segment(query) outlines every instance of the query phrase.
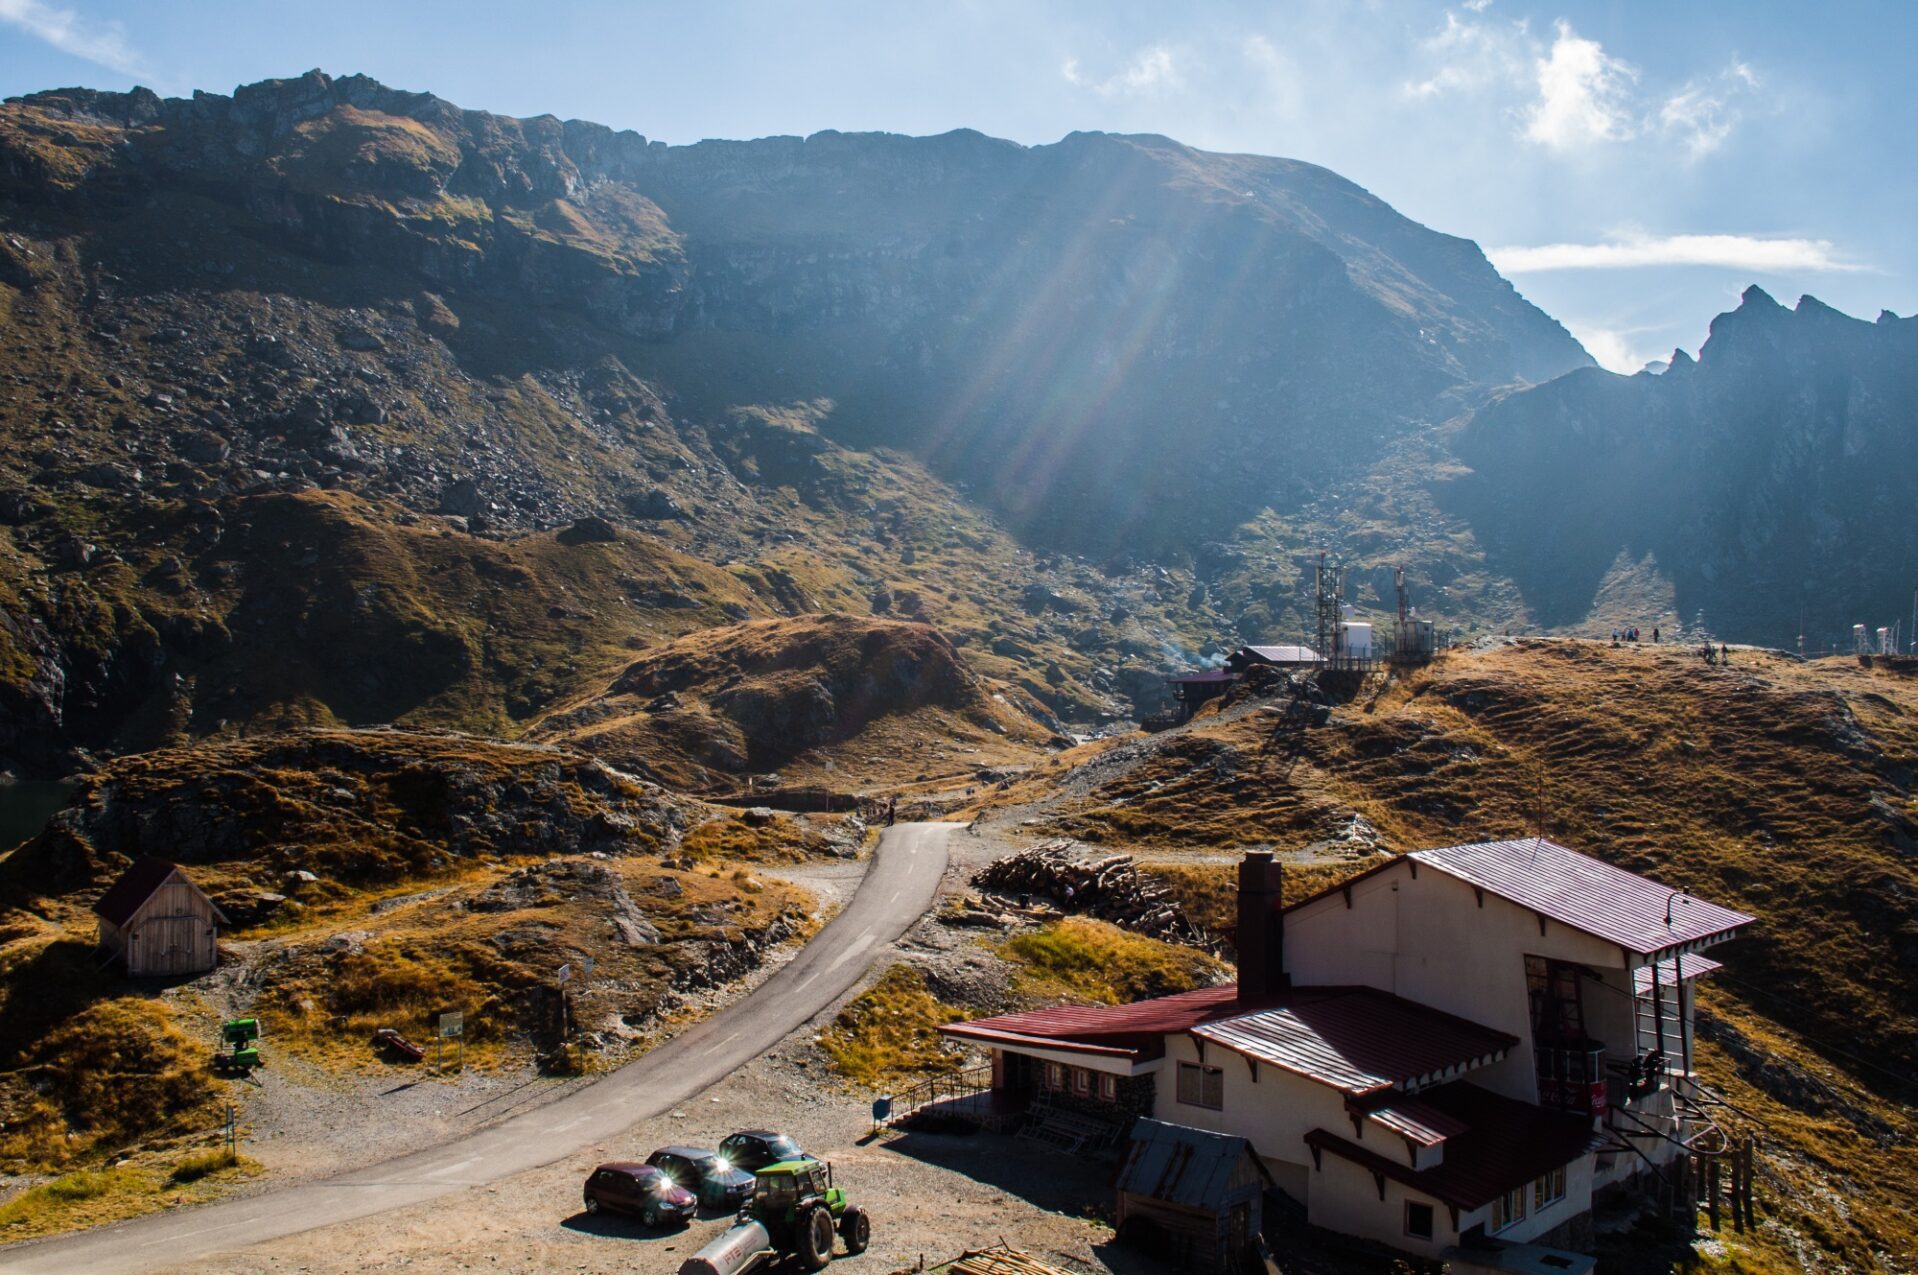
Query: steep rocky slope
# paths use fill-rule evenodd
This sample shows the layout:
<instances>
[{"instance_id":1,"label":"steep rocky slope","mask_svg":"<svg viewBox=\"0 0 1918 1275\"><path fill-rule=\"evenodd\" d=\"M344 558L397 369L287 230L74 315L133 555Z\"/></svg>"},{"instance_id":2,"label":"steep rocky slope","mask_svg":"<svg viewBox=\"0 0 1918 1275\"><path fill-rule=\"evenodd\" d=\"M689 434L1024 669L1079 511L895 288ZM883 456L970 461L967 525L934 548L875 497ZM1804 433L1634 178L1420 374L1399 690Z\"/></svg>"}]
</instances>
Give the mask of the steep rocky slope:
<instances>
[{"instance_id":1,"label":"steep rocky slope","mask_svg":"<svg viewBox=\"0 0 1918 1275\"><path fill-rule=\"evenodd\" d=\"M607 679L631 647L720 622L832 609L931 622L1015 703L1053 727L1149 712L1163 700L1156 674L1200 657L1209 638L1292 622L1299 573L1269 559L1269 535L1316 535L1313 492L1364 476L1374 447L1492 385L1584 363L1564 331L1520 300L1469 244L1427 232L1325 171L1285 161L1202 154L1160 139L1087 135L1032 149L962 133L927 139L838 135L670 148L580 122L505 119L372 83L315 74L182 101L64 89L0 106L0 473L11 487L0 514L0 746L12 768L61 773L95 752L144 747L259 722L439 724L509 734Z\"/></svg>"},{"instance_id":2,"label":"steep rocky slope","mask_svg":"<svg viewBox=\"0 0 1918 1275\"><path fill-rule=\"evenodd\" d=\"M964 132L924 139L839 134L667 147L587 123L496 117L358 78L315 74L186 100L68 90L21 99L0 132L7 192L22 201L86 214L96 229L153 243L143 267L114 265L121 291L194 275L241 283L251 274L247 250L203 258L200 244L144 233L196 212L220 219L246 240L376 272L362 299L398 299L422 289L443 295L451 322L482 300L586 316L616 335L645 339L641 370L703 408L828 397L841 405L835 433L912 447L986 490L1001 512L1069 547L1165 553L1227 528L1276 496L1312 486L1278 450L1371 441L1437 412L1452 391L1554 374L1590 362L1563 329L1520 299L1471 244L1424 230L1333 173L1291 161L1203 154L1160 138L1076 134L1053 146L1026 148ZM1137 499L1148 478L1160 499Z\"/></svg>"},{"instance_id":3,"label":"steep rocky slope","mask_svg":"<svg viewBox=\"0 0 1918 1275\"><path fill-rule=\"evenodd\" d=\"M1542 623L1558 626L1581 619L1615 565L1660 578L1680 617L1690 623L1700 610L1715 631L1791 648L1800 632L1821 649L1861 622L1876 627L1909 615L1917 532L1905 512L1918 470L1918 445L1909 426L1918 405L1918 320L1883 315L1875 324L1849 318L1807 296L1789 311L1754 286L1736 310L1718 317L1696 362L1679 351L1665 374L1622 377L1591 368L1508 396L1479 412L1456 438L1457 454L1474 470L1442 499L1472 523L1494 569L1515 578Z\"/></svg>"}]
</instances>

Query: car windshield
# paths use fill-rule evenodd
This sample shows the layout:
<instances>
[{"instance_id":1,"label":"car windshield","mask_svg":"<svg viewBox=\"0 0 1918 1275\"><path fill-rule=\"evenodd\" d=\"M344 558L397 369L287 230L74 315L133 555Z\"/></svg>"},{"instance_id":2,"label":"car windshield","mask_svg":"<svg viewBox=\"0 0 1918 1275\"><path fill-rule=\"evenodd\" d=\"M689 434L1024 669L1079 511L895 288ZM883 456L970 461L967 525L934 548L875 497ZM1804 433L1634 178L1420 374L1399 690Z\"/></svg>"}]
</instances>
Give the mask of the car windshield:
<instances>
[{"instance_id":1,"label":"car windshield","mask_svg":"<svg viewBox=\"0 0 1918 1275\"><path fill-rule=\"evenodd\" d=\"M792 1138L780 1135L765 1138L765 1143L775 1162L800 1158L802 1154L800 1147Z\"/></svg>"}]
</instances>

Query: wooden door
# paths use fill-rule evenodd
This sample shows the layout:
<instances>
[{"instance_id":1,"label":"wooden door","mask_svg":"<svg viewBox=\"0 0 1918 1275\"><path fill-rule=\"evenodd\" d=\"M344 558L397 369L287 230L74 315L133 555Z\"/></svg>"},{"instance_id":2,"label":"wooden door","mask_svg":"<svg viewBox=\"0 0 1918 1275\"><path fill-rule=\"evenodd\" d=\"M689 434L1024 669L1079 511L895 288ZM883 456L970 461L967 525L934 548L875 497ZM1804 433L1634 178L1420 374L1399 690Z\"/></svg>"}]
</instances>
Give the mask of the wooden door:
<instances>
[{"instance_id":1,"label":"wooden door","mask_svg":"<svg viewBox=\"0 0 1918 1275\"><path fill-rule=\"evenodd\" d=\"M142 922L137 931L141 973L163 976L197 973L209 967L211 963L206 957L208 942L205 918L188 914L149 917Z\"/></svg>"}]
</instances>

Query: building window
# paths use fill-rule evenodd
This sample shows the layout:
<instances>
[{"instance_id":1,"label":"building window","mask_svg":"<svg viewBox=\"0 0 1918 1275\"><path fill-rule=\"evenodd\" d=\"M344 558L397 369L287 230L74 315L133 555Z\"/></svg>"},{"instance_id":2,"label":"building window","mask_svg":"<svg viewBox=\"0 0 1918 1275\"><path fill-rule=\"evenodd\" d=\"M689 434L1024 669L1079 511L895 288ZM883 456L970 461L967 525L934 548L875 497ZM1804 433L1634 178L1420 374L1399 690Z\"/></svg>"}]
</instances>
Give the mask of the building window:
<instances>
[{"instance_id":1,"label":"building window","mask_svg":"<svg viewBox=\"0 0 1918 1275\"><path fill-rule=\"evenodd\" d=\"M1178 1072L1178 1100L1181 1104L1219 1110L1223 1108L1223 1069L1181 1061Z\"/></svg>"},{"instance_id":2,"label":"building window","mask_svg":"<svg viewBox=\"0 0 1918 1275\"><path fill-rule=\"evenodd\" d=\"M1434 1225L1434 1210L1431 1204L1409 1200L1405 1204L1405 1233L1411 1237L1428 1240L1433 1237Z\"/></svg>"},{"instance_id":3,"label":"building window","mask_svg":"<svg viewBox=\"0 0 1918 1275\"><path fill-rule=\"evenodd\" d=\"M1072 1068L1072 1091L1075 1096L1082 1097L1089 1096L1091 1089L1091 1074L1086 1068Z\"/></svg>"},{"instance_id":4,"label":"building window","mask_svg":"<svg viewBox=\"0 0 1918 1275\"><path fill-rule=\"evenodd\" d=\"M1062 1091L1066 1088L1065 1067L1061 1064L1054 1062L1045 1063L1044 1079L1045 1087L1052 1091Z\"/></svg>"},{"instance_id":5,"label":"building window","mask_svg":"<svg viewBox=\"0 0 1918 1275\"><path fill-rule=\"evenodd\" d=\"M1117 1102L1117 1076L1107 1073L1103 1073L1099 1075L1098 1086L1098 1095L1101 1100L1108 1102Z\"/></svg>"},{"instance_id":6,"label":"building window","mask_svg":"<svg viewBox=\"0 0 1918 1275\"><path fill-rule=\"evenodd\" d=\"M1533 1204L1535 1210L1541 1210L1564 1199L1566 1195L1566 1169L1562 1166L1550 1171L1536 1180L1533 1185Z\"/></svg>"},{"instance_id":7,"label":"building window","mask_svg":"<svg viewBox=\"0 0 1918 1275\"><path fill-rule=\"evenodd\" d=\"M1520 1187L1504 1194L1492 1203L1487 1226L1488 1233L1496 1234L1509 1228L1524 1219L1526 1215L1526 1188Z\"/></svg>"}]
</instances>

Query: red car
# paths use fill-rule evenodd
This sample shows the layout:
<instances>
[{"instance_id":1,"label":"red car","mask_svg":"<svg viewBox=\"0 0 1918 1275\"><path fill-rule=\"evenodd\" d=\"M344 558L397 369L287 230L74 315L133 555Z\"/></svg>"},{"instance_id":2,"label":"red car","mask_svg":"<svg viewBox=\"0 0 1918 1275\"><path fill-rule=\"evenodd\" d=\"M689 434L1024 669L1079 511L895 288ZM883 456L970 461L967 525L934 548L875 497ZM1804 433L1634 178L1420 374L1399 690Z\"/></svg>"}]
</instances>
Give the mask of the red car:
<instances>
[{"instance_id":1,"label":"red car","mask_svg":"<svg viewBox=\"0 0 1918 1275\"><path fill-rule=\"evenodd\" d=\"M616 1211L636 1215L650 1228L668 1223L685 1224L696 1214L697 1196L678 1185L656 1168L635 1162L611 1162L599 1166L588 1178L583 1189L584 1207L589 1214Z\"/></svg>"}]
</instances>

